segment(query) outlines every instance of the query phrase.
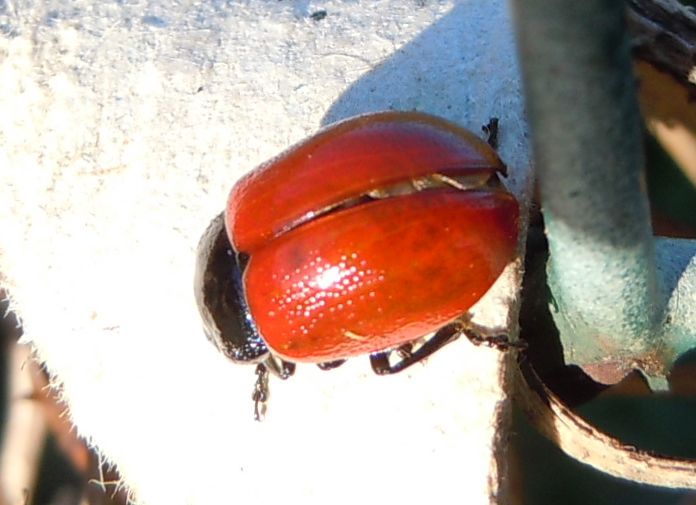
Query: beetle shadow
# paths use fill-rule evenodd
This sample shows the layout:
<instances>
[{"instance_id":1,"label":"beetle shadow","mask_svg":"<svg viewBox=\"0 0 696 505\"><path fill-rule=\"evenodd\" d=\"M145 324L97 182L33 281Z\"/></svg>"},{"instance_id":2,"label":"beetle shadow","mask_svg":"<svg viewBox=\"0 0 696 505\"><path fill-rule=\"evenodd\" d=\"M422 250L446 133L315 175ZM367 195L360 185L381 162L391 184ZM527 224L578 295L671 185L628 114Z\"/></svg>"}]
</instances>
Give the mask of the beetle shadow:
<instances>
[{"instance_id":1,"label":"beetle shadow","mask_svg":"<svg viewBox=\"0 0 696 505\"><path fill-rule=\"evenodd\" d=\"M504 3L497 7L492 6L483 17L479 8L468 2L458 4L411 41L400 47L346 89L328 110L321 122L325 125L363 113L391 110L427 112L463 125L481 134L481 128L492 117L501 118L502 132L512 134L525 127L519 121L522 104L520 82L512 31L505 28L511 22ZM415 4L414 9L417 17L419 7ZM395 46L400 42L393 40ZM504 122L510 116L509 123Z\"/></svg>"},{"instance_id":2,"label":"beetle shadow","mask_svg":"<svg viewBox=\"0 0 696 505\"><path fill-rule=\"evenodd\" d=\"M473 68L467 68L467 55L475 59L478 55L472 53L472 49L481 45L480 41L488 38L485 33L464 33L463 26L471 16L467 5L457 5L448 13L406 44L399 48L349 87L329 109L321 122L327 124L363 113L387 110L400 110L404 111L419 110L454 119L459 115L457 109L469 109L469 103L457 103L462 97L467 101L473 100L481 83L481 72L476 75ZM488 119L481 117L482 125Z\"/></svg>"}]
</instances>

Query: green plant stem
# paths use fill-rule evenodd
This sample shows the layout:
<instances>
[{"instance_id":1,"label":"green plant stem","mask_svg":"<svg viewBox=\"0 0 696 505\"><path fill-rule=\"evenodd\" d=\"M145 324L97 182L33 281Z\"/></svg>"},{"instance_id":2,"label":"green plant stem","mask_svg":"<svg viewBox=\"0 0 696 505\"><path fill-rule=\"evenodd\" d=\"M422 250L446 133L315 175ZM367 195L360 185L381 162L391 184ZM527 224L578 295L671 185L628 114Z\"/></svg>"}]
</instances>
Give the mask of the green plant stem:
<instances>
[{"instance_id":1,"label":"green plant stem","mask_svg":"<svg viewBox=\"0 0 696 505\"><path fill-rule=\"evenodd\" d=\"M567 362L579 364L599 380L616 380L636 365L652 376L662 376L674 359L673 346L664 343L663 323L667 317L668 287L661 286L642 175L644 165L641 124L625 22L625 3L614 0L590 0L579 2L560 0L516 0L515 6L527 101L547 235L550 243L548 279L553 297L554 318L559 330Z\"/></svg>"}]
</instances>

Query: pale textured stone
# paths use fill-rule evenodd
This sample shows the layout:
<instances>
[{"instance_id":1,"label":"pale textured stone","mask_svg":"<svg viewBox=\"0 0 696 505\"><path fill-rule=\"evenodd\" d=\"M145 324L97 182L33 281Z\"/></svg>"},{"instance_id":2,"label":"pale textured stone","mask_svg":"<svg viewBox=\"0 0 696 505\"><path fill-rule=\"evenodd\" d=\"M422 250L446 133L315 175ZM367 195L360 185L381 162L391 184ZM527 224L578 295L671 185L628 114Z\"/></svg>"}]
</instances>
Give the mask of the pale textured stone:
<instances>
[{"instance_id":1,"label":"pale textured stone","mask_svg":"<svg viewBox=\"0 0 696 505\"><path fill-rule=\"evenodd\" d=\"M501 154L510 167L509 186L521 197L530 191L529 160L517 65L508 12L504 1L240 2L101 2L54 0L39 2L0 1L0 191L2 240L0 266L16 312L24 319L26 340L32 342L61 386L79 433L90 440L118 468L140 502L147 504L277 503L285 496L296 503L494 503L505 475L503 451L508 410L502 354L461 340L404 374L381 378L371 374L367 359L356 359L332 373L301 365L292 381L271 380L272 397L266 422L252 421L253 367L234 366L205 341L192 294L194 249L208 221L222 209L230 187L241 174L329 122L363 112L386 109L421 110L449 118L477 131L492 115L501 119ZM516 316L517 265L511 266L488 298L474 309L480 320L499 327ZM316 22L309 15L320 9L328 15Z\"/></svg>"}]
</instances>

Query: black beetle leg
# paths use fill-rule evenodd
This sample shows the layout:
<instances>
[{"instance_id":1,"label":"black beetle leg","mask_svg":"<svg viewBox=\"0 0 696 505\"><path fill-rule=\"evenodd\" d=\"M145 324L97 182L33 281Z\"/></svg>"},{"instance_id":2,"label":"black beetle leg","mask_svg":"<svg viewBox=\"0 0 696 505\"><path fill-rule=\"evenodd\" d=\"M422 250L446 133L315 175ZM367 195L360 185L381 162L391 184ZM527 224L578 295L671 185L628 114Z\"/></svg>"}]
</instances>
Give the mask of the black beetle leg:
<instances>
[{"instance_id":1,"label":"black beetle leg","mask_svg":"<svg viewBox=\"0 0 696 505\"><path fill-rule=\"evenodd\" d=\"M254 421L262 421L264 418L266 410L266 402L268 398L269 390L268 386L269 376L269 370L265 363L259 363L256 368L255 372L257 377L252 396L252 400L254 401Z\"/></svg>"},{"instance_id":2,"label":"black beetle leg","mask_svg":"<svg viewBox=\"0 0 696 505\"><path fill-rule=\"evenodd\" d=\"M393 351L402 359L408 359L412 357L414 345L410 342L401 345Z\"/></svg>"},{"instance_id":3,"label":"black beetle leg","mask_svg":"<svg viewBox=\"0 0 696 505\"><path fill-rule=\"evenodd\" d=\"M294 374L295 370L295 363L285 361L271 354L264 362L270 372L271 372L278 377L283 380L287 379Z\"/></svg>"},{"instance_id":4,"label":"black beetle leg","mask_svg":"<svg viewBox=\"0 0 696 505\"><path fill-rule=\"evenodd\" d=\"M390 355L395 350L382 351L370 354L370 359L373 371L379 375L395 374L426 358L447 344L455 340L461 334L461 325L457 323L453 323L443 327L416 349L407 351L402 359L392 365L389 360Z\"/></svg>"},{"instance_id":5,"label":"black beetle leg","mask_svg":"<svg viewBox=\"0 0 696 505\"><path fill-rule=\"evenodd\" d=\"M293 375L295 370L295 364L283 360L270 354L267 359L257 365L255 372L257 376L252 396L254 403L254 420L261 421L264 419L270 392L269 389L269 379L270 373L284 380Z\"/></svg>"},{"instance_id":6,"label":"black beetle leg","mask_svg":"<svg viewBox=\"0 0 696 505\"><path fill-rule=\"evenodd\" d=\"M507 351L512 349L519 350L527 350L527 342L519 340L513 342L507 333L494 329L478 325L472 322L468 316L463 316L459 322L460 328L460 332L466 336L475 346L484 345L502 351Z\"/></svg>"},{"instance_id":7,"label":"black beetle leg","mask_svg":"<svg viewBox=\"0 0 696 505\"><path fill-rule=\"evenodd\" d=\"M527 344L525 341L519 340L513 342L506 333L495 332L479 333L478 331L467 328L462 328L462 332L475 346L484 345L502 351L506 351L514 349L523 351L527 349Z\"/></svg>"},{"instance_id":8,"label":"black beetle leg","mask_svg":"<svg viewBox=\"0 0 696 505\"><path fill-rule=\"evenodd\" d=\"M497 150L498 146L499 118L495 117L490 117L488 124L482 126L483 131L487 137L486 141L492 148Z\"/></svg>"},{"instance_id":9,"label":"black beetle leg","mask_svg":"<svg viewBox=\"0 0 696 505\"><path fill-rule=\"evenodd\" d=\"M338 360L318 363L317 365L320 369L325 371L327 370L331 370L340 366L347 361L344 359L340 359Z\"/></svg>"}]
</instances>

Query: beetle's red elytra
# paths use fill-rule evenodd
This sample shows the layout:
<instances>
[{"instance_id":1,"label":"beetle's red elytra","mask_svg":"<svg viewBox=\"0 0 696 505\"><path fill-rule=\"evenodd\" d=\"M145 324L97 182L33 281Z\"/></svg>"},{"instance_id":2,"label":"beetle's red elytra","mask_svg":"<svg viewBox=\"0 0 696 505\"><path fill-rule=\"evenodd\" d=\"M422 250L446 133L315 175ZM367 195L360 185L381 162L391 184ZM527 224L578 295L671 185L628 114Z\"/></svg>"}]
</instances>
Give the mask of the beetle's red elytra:
<instances>
[{"instance_id":1,"label":"beetle's red elytra","mask_svg":"<svg viewBox=\"0 0 696 505\"><path fill-rule=\"evenodd\" d=\"M488 290L508 262L514 246L509 243L515 232L507 218L517 205L509 195L493 195L483 192L467 193L456 189L445 188L374 201L321 217L280 236L251 255L244 278L248 303L260 332L268 346L281 357L294 361L322 362L383 350L424 336L464 313Z\"/></svg>"},{"instance_id":2,"label":"beetle's red elytra","mask_svg":"<svg viewBox=\"0 0 696 505\"><path fill-rule=\"evenodd\" d=\"M288 362L311 362L329 366L352 356L370 353L377 373L396 373L454 338L451 331L436 333L436 341L421 351L405 353L401 363L390 365L387 354L444 327L465 313L486 293L516 253L518 230L518 202L501 184L498 175L506 169L493 148L472 133L442 119L416 112L382 112L349 119L327 127L246 175L232 188L223 220L218 219L201 240L196 279L197 298L209 338L234 361L260 363L285 376L291 372Z\"/></svg>"},{"instance_id":3,"label":"beetle's red elytra","mask_svg":"<svg viewBox=\"0 0 696 505\"><path fill-rule=\"evenodd\" d=\"M482 175L487 176L505 168L495 152L485 141L470 132L442 119L416 112L383 112L349 119L327 127L311 138L295 146L249 173L238 182L230 193L226 216L228 233L236 250L249 252L300 220L310 217L314 213L383 187L436 173L449 177Z\"/></svg>"}]
</instances>

